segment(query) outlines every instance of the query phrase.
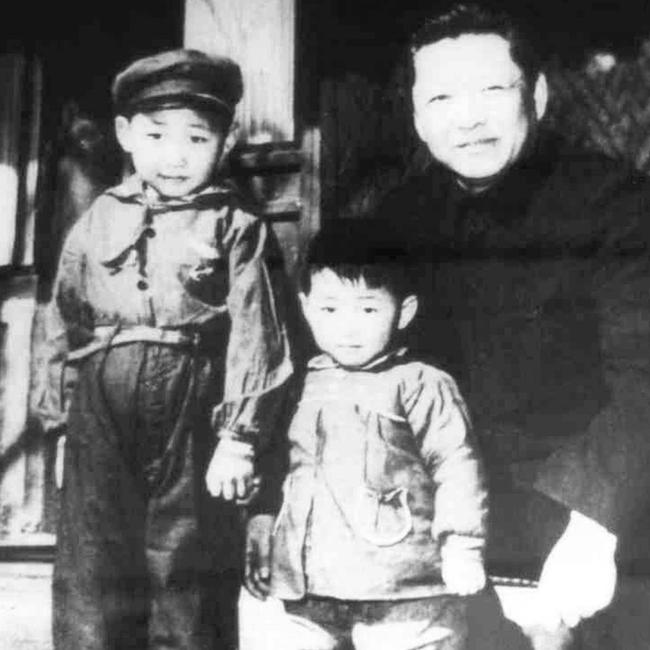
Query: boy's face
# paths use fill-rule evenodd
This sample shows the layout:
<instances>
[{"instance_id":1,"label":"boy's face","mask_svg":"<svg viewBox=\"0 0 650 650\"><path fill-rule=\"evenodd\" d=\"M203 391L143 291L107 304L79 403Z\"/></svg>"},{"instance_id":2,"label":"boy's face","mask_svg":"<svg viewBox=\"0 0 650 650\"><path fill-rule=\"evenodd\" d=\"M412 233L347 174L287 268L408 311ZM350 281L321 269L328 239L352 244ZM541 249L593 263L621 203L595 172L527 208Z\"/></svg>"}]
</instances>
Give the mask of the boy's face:
<instances>
[{"instance_id":1,"label":"boy's face","mask_svg":"<svg viewBox=\"0 0 650 650\"><path fill-rule=\"evenodd\" d=\"M209 182L213 171L222 153L226 133L205 116L191 108L166 108L151 112L134 114L130 119L120 115L116 119L116 133L122 149L131 154L135 169L142 180L153 187L162 197L177 198L193 193Z\"/></svg>"},{"instance_id":2,"label":"boy's face","mask_svg":"<svg viewBox=\"0 0 650 650\"><path fill-rule=\"evenodd\" d=\"M327 268L312 274L310 293L300 295L303 311L319 348L344 367L357 368L364 366L387 351L397 330L405 328L411 321L417 308L417 299L412 295L400 302L386 288L369 288L363 280L353 281L342 278Z\"/></svg>"}]
</instances>

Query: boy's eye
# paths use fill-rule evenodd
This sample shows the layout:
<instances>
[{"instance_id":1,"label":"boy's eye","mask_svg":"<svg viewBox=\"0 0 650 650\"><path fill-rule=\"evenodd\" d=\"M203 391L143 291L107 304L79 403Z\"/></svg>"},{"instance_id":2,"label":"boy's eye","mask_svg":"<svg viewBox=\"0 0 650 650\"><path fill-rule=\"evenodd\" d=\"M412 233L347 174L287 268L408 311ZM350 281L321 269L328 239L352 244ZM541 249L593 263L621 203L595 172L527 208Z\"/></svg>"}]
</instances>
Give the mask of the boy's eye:
<instances>
[{"instance_id":1,"label":"boy's eye","mask_svg":"<svg viewBox=\"0 0 650 650\"><path fill-rule=\"evenodd\" d=\"M441 103L447 100L451 100L451 95L447 94L438 94L431 97L430 96L429 102L430 104Z\"/></svg>"},{"instance_id":2,"label":"boy's eye","mask_svg":"<svg viewBox=\"0 0 650 650\"><path fill-rule=\"evenodd\" d=\"M321 306L320 310L323 312L328 313L328 314L335 313L336 309L335 307L327 305L323 305L325 306Z\"/></svg>"},{"instance_id":3,"label":"boy's eye","mask_svg":"<svg viewBox=\"0 0 650 650\"><path fill-rule=\"evenodd\" d=\"M151 132L147 133L147 138L155 140L158 140L162 138L162 133L158 132Z\"/></svg>"},{"instance_id":4,"label":"boy's eye","mask_svg":"<svg viewBox=\"0 0 650 650\"><path fill-rule=\"evenodd\" d=\"M208 142L208 138L204 136L194 135L190 137L190 141L194 144L202 144Z\"/></svg>"},{"instance_id":5,"label":"boy's eye","mask_svg":"<svg viewBox=\"0 0 650 650\"><path fill-rule=\"evenodd\" d=\"M377 308L368 306L367 306L363 308L363 312L367 314L372 314L377 312L378 311Z\"/></svg>"}]
</instances>

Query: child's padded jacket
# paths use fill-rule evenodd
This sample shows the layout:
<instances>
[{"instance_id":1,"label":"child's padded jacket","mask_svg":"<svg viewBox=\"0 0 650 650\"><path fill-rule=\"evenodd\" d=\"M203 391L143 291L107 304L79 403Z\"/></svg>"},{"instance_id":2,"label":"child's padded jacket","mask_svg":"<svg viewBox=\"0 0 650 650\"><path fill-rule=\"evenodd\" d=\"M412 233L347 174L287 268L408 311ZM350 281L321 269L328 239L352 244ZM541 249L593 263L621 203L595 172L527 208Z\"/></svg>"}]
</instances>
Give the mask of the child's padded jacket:
<instances>
[{"instance_id":1,"label":"child's padded jacket","mask_svg":"<svg viewBox=\"0 0 650 650\"><path fill-rule=\"evenodd\" d=\"M288 601L309 594L347 600L389 600L427 597L448 593L440 575L440 549L450 535L480 556L485 539L487 501L483 472L464 403L452 378L434 367L405 357L403 350L393 352L361 369L346 370L324 354L310 362L301 397L290 427L290 472L285 482L283 505L276 520L273 544L272 593Z\"/></svg>"}]
</instances>

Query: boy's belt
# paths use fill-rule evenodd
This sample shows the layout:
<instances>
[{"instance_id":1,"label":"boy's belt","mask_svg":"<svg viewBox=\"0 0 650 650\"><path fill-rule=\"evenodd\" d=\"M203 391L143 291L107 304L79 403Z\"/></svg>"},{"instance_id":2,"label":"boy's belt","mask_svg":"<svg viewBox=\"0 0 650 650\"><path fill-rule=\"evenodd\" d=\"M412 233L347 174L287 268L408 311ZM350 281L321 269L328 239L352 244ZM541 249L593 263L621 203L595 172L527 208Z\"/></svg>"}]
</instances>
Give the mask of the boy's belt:
<instances>
[{"instance_id":1,"label":"boy's belt","mask_svg":"<svg viewBox=\"0 0 650 650\"><path fill-rule=\"evenodd\" d=\"M111 347L139 342L152 343L163 345L180 346L196 346L200 341L200 336L198 332L189 333L174 329L167 329L151 327L142 325L119 329L114 327L102 326L94 328L94 339L83 347L70 351L67 356L67 361L73 361L83 359L101 350Z\"/></svg>"}]
</instances>

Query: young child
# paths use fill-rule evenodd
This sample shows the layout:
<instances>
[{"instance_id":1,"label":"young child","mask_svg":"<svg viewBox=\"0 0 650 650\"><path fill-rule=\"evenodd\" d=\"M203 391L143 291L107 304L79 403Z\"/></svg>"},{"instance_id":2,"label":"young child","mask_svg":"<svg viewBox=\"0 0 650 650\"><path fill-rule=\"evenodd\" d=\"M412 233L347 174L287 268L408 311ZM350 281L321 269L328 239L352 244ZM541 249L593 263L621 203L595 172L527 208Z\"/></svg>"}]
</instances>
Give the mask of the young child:
<instances>
[{"instance_id":1,"label":"young child","mask_svg":"<svg viewBox=\"0 0 650 650\"><path fill-rule=\"evenodd\" d=\"M117 141L131 157L135 173L120 185L104 192L72 229L64 245L49 314L51 384L41 405L46 429L66 432L66 449L53 588L55 649L64 650L154 649L210 650L235 647L235 613L238 584L237 560L241 552L235 500L251 493L254 461L273 425L277 391L291 373L285 329L271 280L275 270L266 264L267 232L262 221L240 209L236 195L214 178L243 89L240 70L234 62L190 50L175 50L136 61L116 77L113 87ZM71 400L63 400L63 389L73 373ZM224 499L210 501L208 491Z\"/></svg>"},{"instance_id":2,"label":"young child","mask_svg":"<svg viewBox=\"0 0 650 650\"><path fill-rule=\"evenodd\" d=\"M466 596L482 590L486 579L482 559L486 517L486 495L483 474L464 403L452 378L440 370L412 358L400 344L400 335L414 318L418 305L406 254L375 222L364 222L351 229L334 228L317 236L311 246L300 296L303 311L321 354L310 361L289 431L290 469L284 484L284 501L273 527L270 594L283 599L289 622L283 647L301 650L356 648L366 650L457 649L466 647ZM262 515L250 521L247 578L249 589L258 597L268 594L268 576L259 552L264 546Z\"/></svg>"}]
</instances>

